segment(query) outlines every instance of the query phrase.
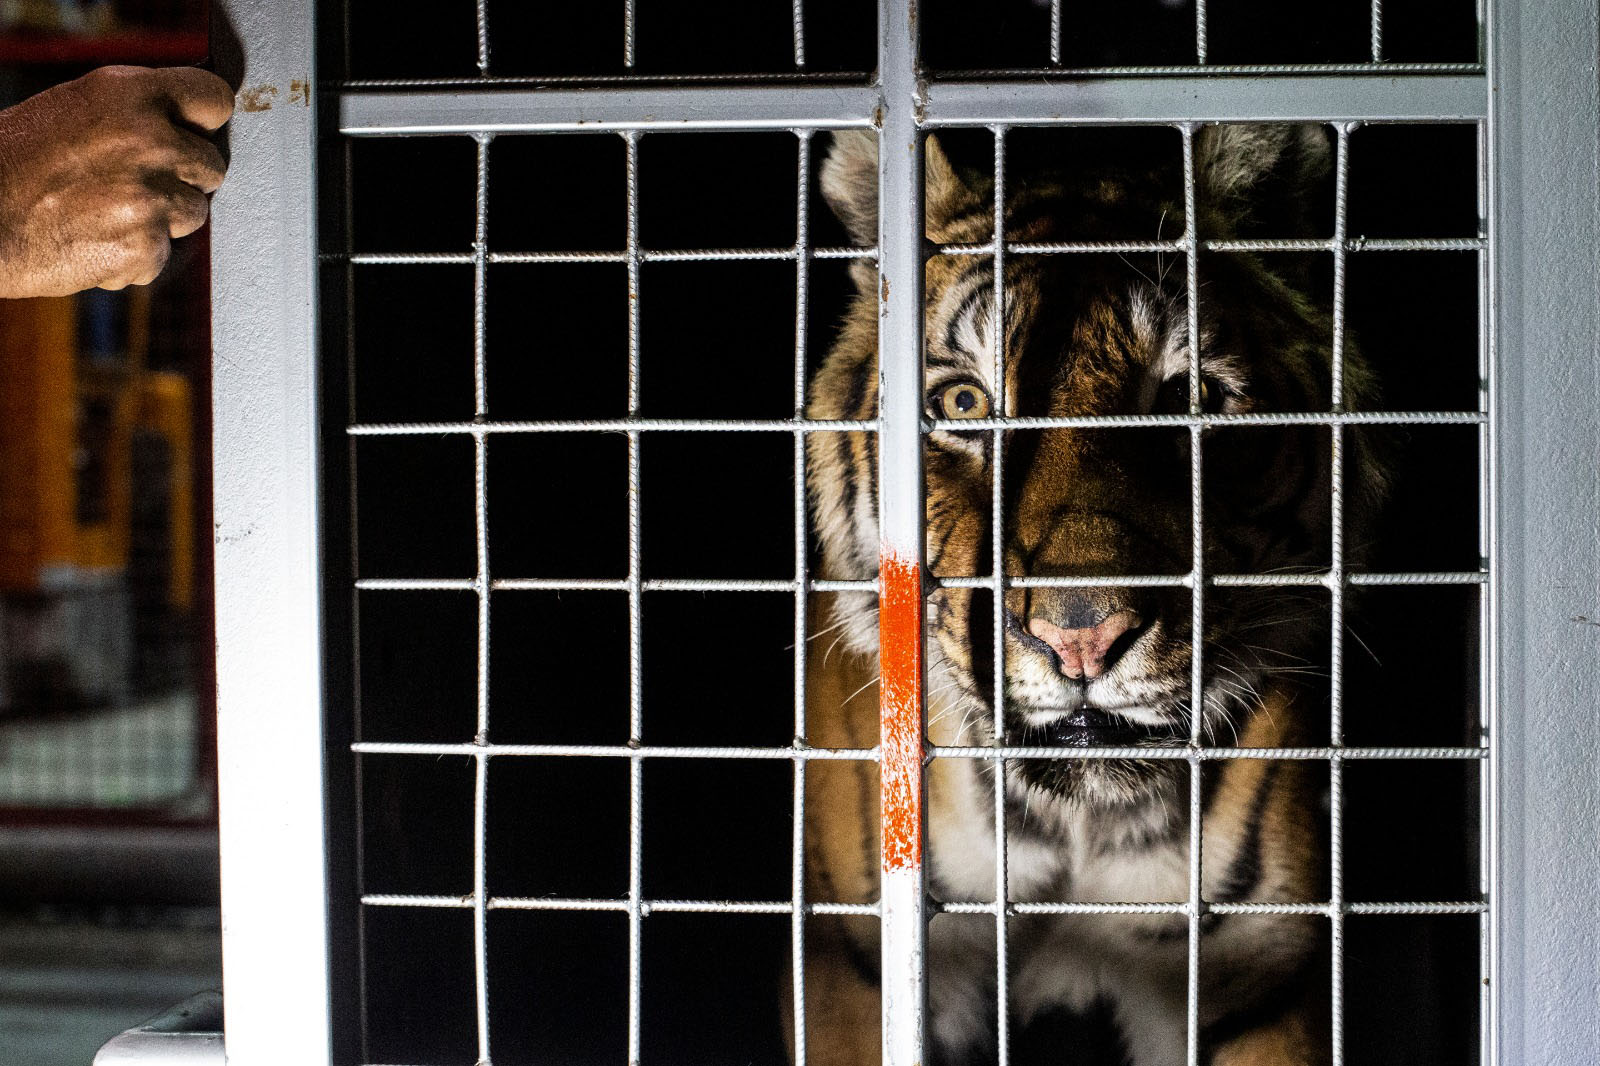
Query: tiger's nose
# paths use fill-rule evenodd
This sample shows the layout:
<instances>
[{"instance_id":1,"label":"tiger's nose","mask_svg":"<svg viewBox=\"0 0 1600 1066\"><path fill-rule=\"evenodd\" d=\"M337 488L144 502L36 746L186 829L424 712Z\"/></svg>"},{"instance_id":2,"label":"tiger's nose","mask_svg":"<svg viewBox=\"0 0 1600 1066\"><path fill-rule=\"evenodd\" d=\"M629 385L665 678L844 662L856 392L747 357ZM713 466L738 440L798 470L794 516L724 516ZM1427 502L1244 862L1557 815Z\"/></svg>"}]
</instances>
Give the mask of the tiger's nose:
<instances>
[{"instance_id":1,"label":"tiger's nose","mask_svg":"<svg viewBox=\"0 0 1600 1066\"><path fill-rule=\"evenodd\" d=\"M1038 616L1030 619L1027 626L1028 632L1049 646L1058 655L1060 672L1074 679L1096 679L1111 668L1122 649L1115 647L1121 637L1143 625L1143 617L1132 609L1122 609L1112 613L1096 624L1085 628L1066 629Z\"/></svg>"}]
</instances>

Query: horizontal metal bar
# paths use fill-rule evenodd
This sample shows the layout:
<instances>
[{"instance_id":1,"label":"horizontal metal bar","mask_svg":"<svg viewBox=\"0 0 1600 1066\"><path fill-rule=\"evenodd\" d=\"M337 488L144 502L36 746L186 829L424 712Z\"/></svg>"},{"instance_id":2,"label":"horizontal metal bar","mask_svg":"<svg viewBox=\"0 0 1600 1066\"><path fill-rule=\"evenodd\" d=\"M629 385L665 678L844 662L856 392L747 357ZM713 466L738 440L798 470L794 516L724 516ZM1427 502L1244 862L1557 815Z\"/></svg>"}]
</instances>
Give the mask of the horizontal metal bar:
<instances>
[{"instance_id":1,"label":"horizontal metal bar","mask_svg":"<svg viewBox=\"0 0 1600 1066\"><path fill-rule=\"evenodd\" d=\"M792 594L801 590L817 592L877 591L877 580L809 579L800 583L790 579L707 579L680 578L676 579L647 579L639 582L642 592L776 592ZM563 579L508 579L496 579L490 586L497 591L545 591L628 590L627 580L576 582Z\"/></svg>"},{"instance_id":2,"label":"horizontal metal bar","mask_svg":"<svg viewBox=\"0 0 1600 1066\"><path fill-rule=\"evenodd\" d=\"M1042 417L1003 417L926 421L925 430L937 432L971 432L995 430L1083 429L1102 428L1186 428L1195 427L1325 425L1404 425L1427 424L1471 425L1485 424L1488 416L1481 412L1425 411L1375 411L1371 412L1307 412L1208 414L1143 414Z\"/></svg>"},{"instance_id":3,"label":"horizontal metal bar","mask_svg":"<svg viewBox=\"0 0 1600 1066\"><path fill-rule=\"evenodd\" d=\"M1379 238L1353 237L1339 241L1332 239L1301 239L1207 240L1197 242L1203 250L1215 252L1333 252L1342 247L1345 252L1458 251L1478 251L1488 246L1485 238ZM1183 240L1161 241L1109 241L1003 242L1007 254L1029 255L1078 254L1122 254L1185 253L1189 243ZM989 256L993 254L994 242L956 243L939 245L934 248L936 254L951 256Z\"/></svg>"},{"instance_id":4,"label":"horizontal metal bar","mask_svg":"<svg viewBox=\"0 0 1600 1066\"><path fill-rule=\"evenodd\" d=\"M1342 575L1343 584L1353 586L1475 585L1487 584L1489 574L1483 571L1366 573L1344 571ZM1212 585L1227 587L1276 587L1298 585L1327 586L1337 583L1335 576L1330 573L1295 575L1262 574L1258 575L1216 575L1209 579Z\"/></svg>"},{"instance_id":5,"label":"horizontal metal bar","mask_svg":"<svg viewBox=\"0 0 1600 1066\"><path fill-rule=\"evenodd\" d=\"M424 743L364 741L352 744L350 750L358 754L443 756L456 755L502 757L587 757L636 759L649 758L748 760L779 760L876 761L879 749L846 749L809 747L661 746L529 744L525 745L458 743Z\"/></svg>"},{"instance_id":6,"label":"horizontal metal bar","mask_svg":"<svg viewBox=\"0 0 1600 1066\"><path fill-rule=\"evenodd\" d=\"M638 253L639 262L706 262L760 260L796 260L800 254L795 248L728 248L720 249L643 250ZM318 255L321 262L360 265L473 265L479 260L475 252L402 252L356 253L325 252ZM622 264L631 261L627 251L529 251L525 252L488 252L485 259L491 264ZM809 258L821 260L866 260L876 258L876 249L872 247L836 246L809 248L806 253Z\"/></svg>"},{"instance_id":7,"label":"horizontal metal bar","mask_svg":"<svg viewBox=\"0 0 1600 1066\"><path fill-rule=\"evenodd\" d=\"M471 90L524 88L533 89L550 86L600 88L690 85L803 84L847 85L868 83L872 76L870 72L757 71L740 73L690 73L674 75L621 74L617 75L558 75L536 76L493 75L456 78L373 79L351 79L333 84L340 90L373 90L415 88Z\"/></svg>"},{"instance_id":8,"label":"horizontal metal bar","mask_svg":"<svg viewBox=\"0 0 1600 1066\"><path fill-rule=\"evenodd\" d=\"M796 592L801 590L794 580L650 579L639 583L643 592ZM628 591L631 586L627 579L508 578L491 580L490 588L495 591ZM477 579L424 578L417 579L366 578L355 580L354 588L364 591L477 591ZM878 583L874 580L811 579L804 582L804 590L814 592L876 591Z\"/></svg>"},{"instance_id":9,"label":"horizontal metal bar","mask_svg":"<svg viewBox=\"0 0 1600 1066\"><path fill-rule=\"evenodd\" d=\"M1343 914L1383 916L1468 915L1488 912L1486 901L1407 901L1403 902L1348 902L1341 904L1322 902L1206 902L1204 911L1215 914L1252 915L1328 915L1337 910ZM1112 902L1012 902L1005 905L1005 913L1018 915L1039 914L1187 914L1188 902ZM645 913L701 913L791 915L795 908L790 901L654 900L640 902ZM520 897L491 897L485 906L492 910L627 912L628 899ZM367 894L360 899L364 906L428 909L471 909L475 899L470 893L462 896L383 894ZM801 912L814 915L876 916L880 910L876 904L803 902ZM949 914L994 914L997 904L983 901L956 901L931 904L938 912Z\"/></svg>"},{"instance_id":10,"label":"horizontal metal bar","mask_svg":"<svg viewBox=\"0 0 1600 1066\"><path fill-rule=\"evenodd\" d=\"M1352 75L1318 74L1242 81L1185 76L1113 81L1048 81L978 84L954 82L929 84L923 126L1149 123L1178 121L1437 122L1482 120L1487 110L1487 81L1475 72L1410 80L1387 72ZM871 125L880 99L873 88L802 85L740 87L736 92L712 87L629 87L621 91L553 89L462 91L430 90L340 93L340 131L350 135L677 129L782 129L862 127Z\"/></svg>"},{"instance_id":11,"label":"horizontal metal bar","mask_svg":"<svg viewBox=\"0 0 1600 1066\"><path fill-rule=\"evenodd\" d=\"M346 432L353 436L471 435L533 433L613 432L770 432L791 433L877 431L877 420L807 420L789 419L743 420L619 418L615 419L530 421L480 421L401 423L364 423L348 426Z\"/></svg>"},{"instance_id":12,"label":"horizontal metal bar","mask_svg":"<svg viewBox=\"0 0 1600 1066\"><path fill-rule=\"evenodd\" d=\"M1210 761L1239 759L1311 761L1356 760L1473 760L1485 758L1488 749L1477 747L1306 747L1280 748L1196 747L1184 744L1167 747L1091 747L1087 748L956 746L927 748L928 758L1057 760L1061 759L1186 760ZM546 744L510 745L498 744L361 741L349 746L356 754L441 756L560 757L786 760L877 761L879 749L791 747L576 745Z\"/></svg>"},{"instance_id":13,"label":"horizontal metal bar","mask_svg":"<svg viewBox=\"0 0 1600 1066\"><path fill-rule=\"evenodd\" d=\"M1489 575L1483 571L1455 572L1343 573L1338 578L1330 572L1280 574L1227 574L1205 575L1205 584L1216 587L1329 587L1341 580L1347 585L1375 586L1388 585L1473 585L1486 583ZM1174 575L1018 576L1004 576L997 583L1006 588L1098 588L1114 586L1129 587L1193 587L1192 574ZM931 577L926 580L930 586L948 588L992 588L998 581L991 576Z\"/></svg>"},{"instance_id":14,"label":"horizontal metal bar","mask_svg":"<svg viewBox=\"0 0 1600 1066\"><path fill-rule=\"evenodd\" d=\"M1345 75L1391 76L1396 75L1484 75L1485 67L1477 63L1370 62L1366 63L1277 64L1133 65L1089 67L1052 67L937 70L932 73L938 81L987 81L1009 79L1096 79L1182 77L1186 78Z\"/></svg>"},{"instance_id":15,"label":"horizontal metal bar","mask_svg":"<svg viewBox=\"0 0 1600 1066\"><path fill-rule=\"evenodd\" d=\"M1184 241L1125 241L1004 242L1006 252L1017 255L1182 253L1187 249ZM763 260L793 261L802 254L795 248L645 249L638 253L639 262L709 262ZM1411 252L1480 251L1488 245L1485 238L1373 238L1357 236L1342 241L1345 252ZM473 265L479 259L474 252L323 252L319 261L357 265ZM631 261L627 251L571 251L489 252L486 257L490 264L620 264ZM1216 252L1332 252L1339 247L1332 239L1201 240L1202 249ZM871 260L877 257L876 247L830 246L807 249L807 257L820 260ZM948 256L992 256L993 242L943 244L932 247L933 254Z\"/></svg>"},{"instance_id":16,"label":"horizontal metal bar","mask_svg":"<svg viewBox=\"0 0 1600 1066\"><path fill-rule=\"evenodd\" d=\"M924 127L1064 124L1095 125L1131 123L1280 121L1284 122L1446 122L1482 120L1488 111L1487 79L1477 73L1410 79L1385 74L1316 75L1235 80L1206 77L1175 76L1144 80L1056 81L1049 74L1035 81L981 84L936 82L927 86L923 123Z\"/></svg>"},{"instance_id":17,"label":"horizontal metal bar","mask_svg":"<svg viewBox=\"0 0 1600 1066\"><path fill-rule=\"evenodd\" d=\"M701 87L635 87L611 91L572 89L460 91L427 90L341 93L338 98L340 132L350 135L407 135L487 132L570 132L616 130L767 130L870 127L881 97L875 89L863 87L799 85L741 87L736 90Z\"/></svg>"},{"instance_id":18,"label":"horizontal metal bar","mask_svg":"<svg viewBox=\"0 0 1600 1066\"><path fill-rule=\"evenodd\" d=\"M1357 236L1340 241L1332 240L1263 239L1259 240L1213 240L1199 242L1205 250L1219 252L1335 251L1341 249L1348 253L1377 252L1467 252L1484 250L1488 245L1487 239L1476 237L1441 238L1377 238Z\"/></svg>"},{"instance_id":19,"label":"horizontal metal bar","mask_svg":"<svg viewBox=\"0 0 1600 1066\"><path fill-rule=\"evenodd\" d=\"M1484 75L1482 63L1377 62L1373 63L1280 64L1143 65L932 70L929 81L955 82L1054 79L1098 79L1361 75L1387 77L1398 75ZM461 78L351 79L333 84L339 90L446 89L462 90L561 87L603 88L689 85L866 84L873 75L869 72L753 71L738 73L689 73L674 75L621 74L617 75L478 76Z\"/></svg>"},{"instance_id":20,"label":"horizontal metal bar","mask_svg":"<svg viewBox=\"0 0 1600 1066\"><path fill-rule=\"evenodd\" d=\"M1191 587L1191 575L1006 576L998 580L1003 588ZM796 592L800 586L788 579L680 579L647 579L640 584L643 592ZM1343 572L1342 583L1351 586L1483 585L1490 579L1484 571L1371 573ZM628 591L627 579L536 578L503 578L490 582L495 591ZM1216 587L1327 587L1336 580L1330 572L1300 574L1230 574L1206 575L1206 584ZM354 588L365 591L475 591L478 583L472 578L366 578L355 581ZM803 589L813 592L876 592L876 580L809 579ZM992 588L997 582L993 576L932 577L925 579L931 588Z\"/></svg>"},{"instance_id":21,"label":"horizontal metal bar","mask_svg":"<svg viewBox=\"0 0 1600 1066\"><path fill-rule=\"evenodd\" d=\"M925 432L1115 428L1213 428L1235 426L1350 425L1476 425L1485 423L1488 416L1480 412L1425 411L1424 412L1302 412L1215 414L1147 414L993 418L958 420L924 420ZM357 423L346 428L351 436L410 436L598 432L763 432L796 433L877 431L880 422L872 419L844 420L769 419L765 420L620 418L614 419L514 421L452 421L401 423Z\"/></svg>"},{"instance_id":22,"label":"horizontal metal bar","mask_svg":"<svg viewBox=\"0 0 1600 1066\"><path fill-rule=\"evenodd\" d=\"M1204 913L1244 915L1317 915L1330 916L1335 913L1361 915L1433 915L1486 913L1488 905L1481 901L1439 902L1324 903L1262 902L1242 903L1207 902L1201 908ZM1004 905L1004 913L1012 915L1046 914L1059 915L1128 914L1188 914L1190 905L1185 901L1159 902L1012 902ZM995 902L965 901L935 904L938 911L949 914L994 914L999 908Z\"/></svg>"},{"instance_id":23,"label":"horizontal metal bar","mask_svg":"<svg viewBox=\"0 0 1600 1066\"><path fill-rule=\"evenodd\" d=\"M1476 760L1486 757L1488 749L1479 747L1313 747L1277 748L1201 747L1184 744L1167 747L1094 747L1084 748L975 746L929 747L929 758L1056 760L1065 759L1170 760L1199 761L1254 759L1303 761L1394 760L1428 761L1443 760Z\"/></svg>"},{"instance_id":24,"label":"horizontal metal bar","mask_svg":"<svg viewBox=\"0 0 1600 1066\"><path fill-rule=\"evenodd\" d=\"M641 900L640 906L642 913L715 913L773 915L793 915L794 907L791 901L653 900ZM520 897L490 897L486 903L489 910L628 912L630 905L629 899ZM471 909L476 899L470 893L462 896L379 894L364 895L360 900L365 906L429 909ZM813 903L802 903L801 913L819 915L875 916L879 913L875 904Z\"/></svg>"},{"instance_id":25,"label":"horizontal metal bar","mask_svg":"<svg viewBox=\"0 0 1600 1066\"><path fill-rule=\"evenodd\" d=\"M943 577L931 575L924 579L929 587L991 589L997 584L1006 588L1097 588L1115 585L1127 587L1189 587L1193 584L1189 574L1173 575L1045 576L1003 576L997 581L994 576L955 576Z\"/></svg>"}]
</instances>

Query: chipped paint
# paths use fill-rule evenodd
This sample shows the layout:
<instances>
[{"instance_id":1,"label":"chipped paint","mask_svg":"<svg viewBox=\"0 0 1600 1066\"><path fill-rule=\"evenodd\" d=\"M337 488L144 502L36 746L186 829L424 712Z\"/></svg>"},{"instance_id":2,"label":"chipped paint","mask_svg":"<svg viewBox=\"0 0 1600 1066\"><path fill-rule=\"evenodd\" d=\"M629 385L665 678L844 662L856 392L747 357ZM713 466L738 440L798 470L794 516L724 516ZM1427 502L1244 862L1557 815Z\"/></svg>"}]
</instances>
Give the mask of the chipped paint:
<instances>
[{"instance_id":1,"label":"chipped paint","mask_svg":"<svg viewBox=\"0 0 1600 1066\"><path fill-rule=\"evenodd\" d=\"M882 863L885 871L916 869L922 863L922 783L924 755L922 717L923 646L921 620L923 600L920 565L902 558L886 545L880 558L880 666Z\"/></svg>"},{"instance_id":2,"label":"chipped paint","mask_svg":"<svg viewBox=\"0 0 1600 1066\"><path fill-rule=\"evenodd\" d=\"M311 101L311 87L308 79L291 79L287 101L291 104L299 103L309 108Z\"/></svg>"},{"instance_id":3,"label":"chipped paint","mask_svg":"<svg viewBox=\"0 0 1600 1066\"><path fill-rule=\"evenodd\" d=\"M245 112L259 112L271 110L279 94L278 88L270 83L242 88L237 96L238 110Z\"/></svg>"}]
</instances>

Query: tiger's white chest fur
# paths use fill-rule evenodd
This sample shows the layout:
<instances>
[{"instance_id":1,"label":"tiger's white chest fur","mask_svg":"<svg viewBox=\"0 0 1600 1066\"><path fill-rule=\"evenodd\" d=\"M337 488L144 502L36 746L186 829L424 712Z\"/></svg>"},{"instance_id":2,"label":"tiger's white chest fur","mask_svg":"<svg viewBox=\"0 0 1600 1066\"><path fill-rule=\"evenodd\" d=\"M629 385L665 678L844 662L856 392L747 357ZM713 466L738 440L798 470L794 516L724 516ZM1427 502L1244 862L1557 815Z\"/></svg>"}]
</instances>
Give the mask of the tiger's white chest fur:
<instances>
[{"instance_id":1,"label":"tiger's white chest fur","mask_svg":"<svg viewBox=\"0 0 1600 1066\"><path fill-rule=\"evenodd\" d=\"M1025 914L1008 918L1007 944L1010 1016L1019 1025L1055 1007L1083 1014L1109 1007L1134 1066L1155 1066L1183 1060L1187 1038L1188 919L1183 913ZM1120 823L1090 811L1066 811L1035 794L1020 817L1014 808L1023 795L1013 779L1006 854L1006 896L1009 903L1183 903L1191 894L1187 795L1180 795ZM930 773L930 893L941 902L989 902L997 897L992 768L978 760L936 760ZM981 1047L994 1038L996 1005L996 929L990 915L940 915L928 931L930 1028L941 1047L954 1051ZM1215 924L1203 937L1206 984L1221 988L1237 974L1274 975L1297 965L1300 953L1261 936L1266 929L1236 920ZM1237 835L1213 834L1207 825L1201 893L1212 898L1243 845ZM1199 1021L1236 1005L1212 1000Z\"/></svg>"}]
</instances>

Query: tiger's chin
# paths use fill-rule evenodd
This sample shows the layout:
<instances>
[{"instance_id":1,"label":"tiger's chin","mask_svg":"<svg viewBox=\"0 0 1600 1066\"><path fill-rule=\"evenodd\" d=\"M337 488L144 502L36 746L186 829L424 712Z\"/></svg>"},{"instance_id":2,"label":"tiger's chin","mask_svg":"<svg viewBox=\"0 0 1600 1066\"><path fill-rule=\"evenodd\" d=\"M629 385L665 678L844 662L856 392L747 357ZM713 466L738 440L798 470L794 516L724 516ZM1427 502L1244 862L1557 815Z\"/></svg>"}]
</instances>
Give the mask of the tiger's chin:
<instances>
[{"instance_id":1,"label":"tiger's chin","mask_svg":"<svg viewBox=\"0 0 1600 1066\"><path fill-rule=\"evenodd\" d=\"M1146 721L1085 705L1046 719L1035 710L1020 716L1031 720L1008 729L1008 744L1018 747L1062 749L1060 758L1024 759L1014 764L1009 780L1011 800L1026 812L1055 812L1068 819L1084 814L1114 822L1123 819L1146 828L1167 823L1171 814L1183 809L1182 797L1188 775L1185 760L1169 758L1144 759L1100 756L1095 749L1130 748L1168 749L1181 746L1185 739L1174 722Z\"/></svg>"}]
</instances>

